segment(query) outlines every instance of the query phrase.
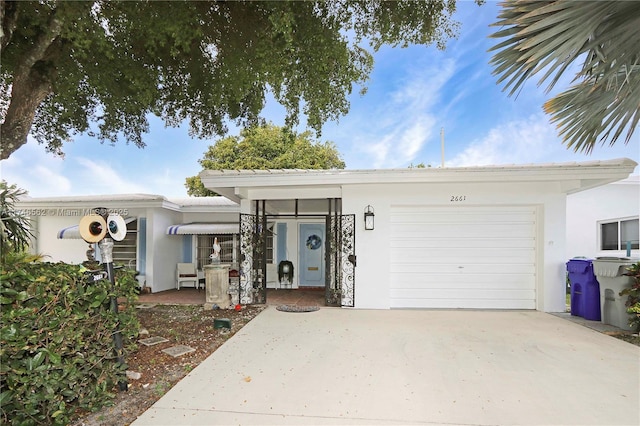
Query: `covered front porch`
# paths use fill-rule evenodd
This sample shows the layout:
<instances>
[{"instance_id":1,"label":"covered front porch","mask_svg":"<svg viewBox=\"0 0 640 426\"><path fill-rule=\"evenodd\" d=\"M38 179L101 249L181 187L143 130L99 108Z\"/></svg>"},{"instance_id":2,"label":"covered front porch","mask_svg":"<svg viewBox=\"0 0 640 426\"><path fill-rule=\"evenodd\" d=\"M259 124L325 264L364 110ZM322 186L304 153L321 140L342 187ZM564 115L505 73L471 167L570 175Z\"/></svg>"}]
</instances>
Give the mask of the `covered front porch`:
<instances>
[{"instance_id":1,"label":"covered front porch","mask_svg":"<svg viewBox=\"0 0 640 426\"><path fill-rule=\"evenodd\" d=\"M314 199L297 199L290 200L257 199L247 203L241 202L240 227L240 295L238 299L241 304L262 303L273 303L269 298L279 294L291 294L294 299L298 292L324 290L324 306L353 306L355 259L354 255L355 241L354 215L341 215L341 202L340 198Z\"/></svg>"}]
</instances>

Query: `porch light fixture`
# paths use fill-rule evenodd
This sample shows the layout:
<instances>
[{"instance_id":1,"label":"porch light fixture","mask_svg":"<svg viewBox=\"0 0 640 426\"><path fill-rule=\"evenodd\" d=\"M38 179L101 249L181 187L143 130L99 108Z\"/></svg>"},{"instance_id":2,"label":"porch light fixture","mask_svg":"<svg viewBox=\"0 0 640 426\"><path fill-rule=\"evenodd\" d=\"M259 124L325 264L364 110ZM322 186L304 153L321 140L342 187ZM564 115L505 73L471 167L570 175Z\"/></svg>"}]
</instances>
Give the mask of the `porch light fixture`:
<instances>
[{"instance_id":1,"label":"porch light fixture","mask_svg":"<svg viewBox=\"0 0 640 426\"><path fill-rule=\"evenodd\" d=\"M365 209L364 214L364 218L365 230L374 230L374 218L375 216L373 207L369 204Z\"/></svg>"}]
</instances>

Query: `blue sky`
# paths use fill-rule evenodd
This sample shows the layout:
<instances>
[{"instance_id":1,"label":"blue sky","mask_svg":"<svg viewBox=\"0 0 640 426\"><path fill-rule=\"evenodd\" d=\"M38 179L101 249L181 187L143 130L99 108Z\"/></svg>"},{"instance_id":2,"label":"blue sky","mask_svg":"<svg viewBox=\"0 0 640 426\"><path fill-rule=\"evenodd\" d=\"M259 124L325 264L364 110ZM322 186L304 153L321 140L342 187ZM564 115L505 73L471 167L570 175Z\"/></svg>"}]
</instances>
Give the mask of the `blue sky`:
<instances>
[{"instance_id":1,"label":"blue sky","mask_svg":"<svg viewBox=\"0 0 640 426\"><path fill-rule=\"evenodd\" d=\"M497 29L488 26L495 21L500 7L491 1L480 7L470 1L460 1L455 17L461 24L458 38L449 42L445 51L439 51L435 47L383 48L375 54L375 65L364 96L355 88L350 98L351 111L338 121L325 124L320 140L335 142L349 169L401 168L420 163L441 167L441 128L445 136L445 167L586 161L628 157L640 163L640 131L636 131L632 141L626 146L620 141L613 147L597 147L591 155L573 153L562 145L554 127L542 110L542 103L551 96L532 79L516 97L509 98L496 83L489 64L491 54L486 51L496 42L487 36ZM159 119L151 118L151 133L145 135L146 147L142 149L122 141L113 146L82 135L64 146L65 158L60 158L45 152L44 147L31 140L8 159L0 163L2 178L27 190L32 197L134 193L160 194L169 197L186 197L185 178L200 173L199 159L214 140L191 139L186 125L179 128L166 128ZM275 124L283 125L284 110L274 102L269 102L263 115ZM552 92L556 93L568 85L571 75ZM232 127L229 134L238 134L238 130Z\"/></svg>"}]
</instances>

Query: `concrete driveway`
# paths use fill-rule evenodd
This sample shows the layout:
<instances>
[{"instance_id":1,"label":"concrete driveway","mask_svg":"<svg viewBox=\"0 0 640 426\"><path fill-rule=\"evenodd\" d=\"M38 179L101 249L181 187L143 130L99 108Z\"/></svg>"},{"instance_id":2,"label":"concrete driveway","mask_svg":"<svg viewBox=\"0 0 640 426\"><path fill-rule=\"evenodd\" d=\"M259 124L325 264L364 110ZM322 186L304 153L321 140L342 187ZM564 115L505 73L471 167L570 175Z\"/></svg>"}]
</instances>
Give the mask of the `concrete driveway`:
<instances>
[{"instance_id":1,"label":"concrete driveway","mask_svg":"<svg viewBox=\"0 0 640 426\"><path fill-rule=\"evenodd\" d=\"M313 313L284 313L270 306L194 370L137 420L134 425L360 424L533 425L640 424L640 348L549 314L532 311L357 310L325 308Z\"/></svg>"}]
</instances>

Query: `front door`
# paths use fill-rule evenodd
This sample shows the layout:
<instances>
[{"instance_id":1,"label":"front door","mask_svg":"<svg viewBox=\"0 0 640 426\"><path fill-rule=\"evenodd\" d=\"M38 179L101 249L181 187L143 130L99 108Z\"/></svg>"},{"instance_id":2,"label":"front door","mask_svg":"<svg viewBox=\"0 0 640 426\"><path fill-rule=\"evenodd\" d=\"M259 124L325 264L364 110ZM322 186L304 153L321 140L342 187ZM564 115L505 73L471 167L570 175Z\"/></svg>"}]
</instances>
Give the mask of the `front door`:
<instances>
[{"instance_id":1,"label":"front door","mask_svg":"<svg viewBox=\"0 0 640 426\"><path fill-rule=\"evenodd\" d=\"M325 246L325 224L321 223L315 223L311 224L300 224L299 233L299 257L300 261L299 274L299 285L302 287L325 287L325 258L324 254Z\"/></svg>"}]
</instances>

